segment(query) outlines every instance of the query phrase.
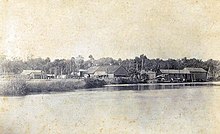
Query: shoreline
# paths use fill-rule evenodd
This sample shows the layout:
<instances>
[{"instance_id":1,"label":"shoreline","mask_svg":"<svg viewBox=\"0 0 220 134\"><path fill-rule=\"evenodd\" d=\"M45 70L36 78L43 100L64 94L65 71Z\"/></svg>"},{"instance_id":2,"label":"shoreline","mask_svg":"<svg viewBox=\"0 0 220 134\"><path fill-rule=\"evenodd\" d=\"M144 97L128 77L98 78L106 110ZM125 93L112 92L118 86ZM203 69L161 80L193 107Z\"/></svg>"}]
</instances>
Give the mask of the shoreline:
<instances>
[{"instance_id":1,"label":"shoreline","mask_svg":"<svg viewBox=\"0 0 220 134\"><path fill-rule=\"evenodd\" d=\"M0 95L3 96L23 96L34 93L41 94L39 93L54 92L64 92L73 91L77 89L82 89L97 88L104 87L105 83L106 85L105 81L100 80L96 79L92 79L76 80L58 80L44 81L40 80L34 81L28 81L24 79L13 79L9 81L3 81L5 82L0 81Z\"/></svg>"},{"instance_id":2,"label":"shoreline","mask_svg":"<svg viewBox=\"0 0 220 134\"><path fill-rule=\"evenodd\" d=\"M46 81L38 80L31 80L29 81L20 79L16 79L13 81L0 81L1 85L0 90L0 96L23 96L33 94L40 94L56 92L61 92L59 93L66 92L71 92L77 90L88 90L92 88L96 88L115 87L132 87L145 86L149 88L152 86L152 87L157 86L155 87L172 86L220 86L220 81L210 82L196 82L176 83L147 83L127 84L107 84L105 81L96 79L74 80L75 79L59 80L50 80Z\"/></svg>"},{"instance_id":3,"label":"shoreline","mask_svg":"<svg viewBox=\"0 0 220 134\"><path fill-rule=\"evenodd\" d=\"M103 85L106 87L119 87L134 86L171 86L180 85L184 86L197 85L207 85L220 86L220 81L216 82L194 82L178 83L145 83L129 84L113 84Z\"/></svg>"}]
</instances>

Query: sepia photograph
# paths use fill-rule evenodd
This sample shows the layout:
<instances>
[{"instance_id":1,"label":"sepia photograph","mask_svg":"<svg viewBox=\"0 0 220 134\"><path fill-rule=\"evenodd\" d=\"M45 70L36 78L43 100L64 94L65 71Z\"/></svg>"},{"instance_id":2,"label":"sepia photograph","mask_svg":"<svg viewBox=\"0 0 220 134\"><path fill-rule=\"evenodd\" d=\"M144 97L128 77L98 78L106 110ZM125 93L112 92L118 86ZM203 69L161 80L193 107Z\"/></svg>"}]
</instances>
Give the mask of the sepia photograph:
<instances>
[{"instance_id":1,"label":"sepia photograph","mask_svg":"<svg viewBox=\"0 0 220 134\"><path fill-rule=\"evenodd\" d=\"M0 0L0 134L220 134L220 128L220 14L220 0L214 0L81 0Z\"/></svg>"}]
</instances>

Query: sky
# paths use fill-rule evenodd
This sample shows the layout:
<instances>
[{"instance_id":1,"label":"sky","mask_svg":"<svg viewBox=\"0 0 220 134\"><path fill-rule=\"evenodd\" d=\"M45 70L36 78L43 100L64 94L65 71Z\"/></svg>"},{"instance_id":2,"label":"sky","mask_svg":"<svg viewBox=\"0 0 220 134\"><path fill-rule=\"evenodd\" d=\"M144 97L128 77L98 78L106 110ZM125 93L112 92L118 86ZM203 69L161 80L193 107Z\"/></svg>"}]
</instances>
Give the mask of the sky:
<instances>
[{"instance_id":1,"label":"sky","mask_svg":"<svg viewBox=\"0 0 220 134\"><path fill-rule=\"evenodd\" d=\"M53 59L58 58L68 58L80 55L87 57L91 54L96 58L106 57L121 58L123 59L130 58L144 54L151 58L163 58L161 59L174 58L193 57L206 60L211 58L220 60L220 14L220 0L128 0L130 1L122 0L36 0L0 0L0 51L9 57L20 57L25 58L32 55L35 57L49 57Z\"/></svg>"}]
</instances>

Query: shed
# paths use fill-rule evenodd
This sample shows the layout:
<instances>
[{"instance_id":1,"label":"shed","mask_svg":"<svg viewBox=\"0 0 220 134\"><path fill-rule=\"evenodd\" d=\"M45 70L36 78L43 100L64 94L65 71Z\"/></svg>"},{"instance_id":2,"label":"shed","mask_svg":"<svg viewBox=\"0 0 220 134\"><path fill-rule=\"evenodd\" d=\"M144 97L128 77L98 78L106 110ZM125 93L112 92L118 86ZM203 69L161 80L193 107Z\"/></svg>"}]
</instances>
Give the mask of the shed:
<instances>
[{"instance_id":1,"label":"shed","mask_svg":"<svg viewBox=\"0 0 220 134\"><path fill-rule=\"evenodd\" d=\"M190 72L187 70L183 70L167 69L160 69L158 73L158 74L160 77L164 77L165 81L171 81L175 79L177 80L177 79L181 81L185 81L190 78Z\"/></svg>"},{"instance_id":2,"label":"shed","mask_svg":"<svg viewBox=\"0 0 220 134\"><path fill-rule=\"evenodd\" d=\"M47 79L54 79L55 78L55 74L47 74Z\"/></svg>"},{"instance_id":3,"label":"shed","mask_svg":"<svg viewBox=\"0 0 220 134\"><path fill-rule=\"evenodd\" d=\"M189 81L207 81L207 71L202 68L184 68L183 70L191 72L190 73L190 78L186 79Z\"/></svg>"},{"instance_id":4,"label":"shed","mask_svg":"<svg viewBox=\"0 0 220 134\"><path fill-rule=\"evenodd\" d=\"M43 79L47 76L46 75L42 70L22 70L24 71L20 74L23 76L27 78L34 79Z\"/></svg>"},{"instance_id":5,"label":"shed","mask_svg":"<svg viewBox=\"0 0 220 134\"><path fill-rule=\"evenodd\" d=\"M146 73L148 76L150 81L151 80L152 80L156 78L156 72L151 71L147 71Z\"/></svg>"},{"instance_id":6,"label":"shed","mask_svg":"<svg viewBox=\"0 0 220 134\"><path fill-rule=\"evenodd\" d=\"M85 73L86 75L87 70L83 69L79 69L78 73L76 74L80 77L84 77Z\"/></svg>"}]
</instances>

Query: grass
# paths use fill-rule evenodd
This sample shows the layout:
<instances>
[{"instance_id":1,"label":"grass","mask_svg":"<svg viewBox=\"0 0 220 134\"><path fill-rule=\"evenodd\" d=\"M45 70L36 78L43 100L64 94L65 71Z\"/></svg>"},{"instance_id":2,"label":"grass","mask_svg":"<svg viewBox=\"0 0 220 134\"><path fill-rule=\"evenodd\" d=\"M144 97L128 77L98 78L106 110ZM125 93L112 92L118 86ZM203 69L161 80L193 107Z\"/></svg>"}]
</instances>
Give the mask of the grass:
<instances>
[{"instance_id":1,"label":"grass","mask_svg":"<svg viewBox=\"0 0 220 134\"><path fill-rule=\"evenodd\" d=\"M12 79L7 81L1 82L0 83L1 83L0 86L1 84L0 89L0 95L9 96L18 96L27 95L28 93L28 91L26 85L26 81L22 79L18 78L14 79Z\"/></svg>"},{"instance_id":2,"label":"grass","mask_svg":"<svg viewBox=\"0 0 220 134\"><path fill-rule=\"evenodd\" d=\"M101 87L107 84L104 80L94 79L90 78L86 78L88 79L85 79L85 84L84 88L96 88Z\"/></svg>"},{"instance_id":3,"label":"grass","mask_svg":"<svg viewBox=\"0 0 220 134\"><path fill-rule=\"evenodd\" d=\"M39 82L32 81L28 81L27 84L27 89L31 92L48 92L55 91L59 92L66 91L71 91L75 89L84 88L85 82L83 80L75 81L58 80L52 80L50 81L37 81Z\"/></svg>"},{"instance_id":4,"label":"grass","mask_svg":"<svg viewBox=\"0 0 220 134\"><path fill-rule=\"evenodd\" d=\"M96 79L90 79L92 78L77 80L79 79L55 80L57 79L51 80L33 80L27 81L23 79L19 78L16 78L8 81L0 82L0 95L7 96L21 96L33 93L37 93L44 92L42 93L49 92L60 92L73 91L76 89L92 88L96 88L104 86L106 84L105 81Z\"/></svg>"},{"instance_id":5,"label":"grass","mask_svg":"<svg viewBox=\"0 0 220 134\"><path fill-rule=\"evenodd\" d=\"M106 79L105 81L109 84L134 84L138 83L138 81L132 80L129 78L118 78L116 79Z\"/></svg>"}]
</instances>

